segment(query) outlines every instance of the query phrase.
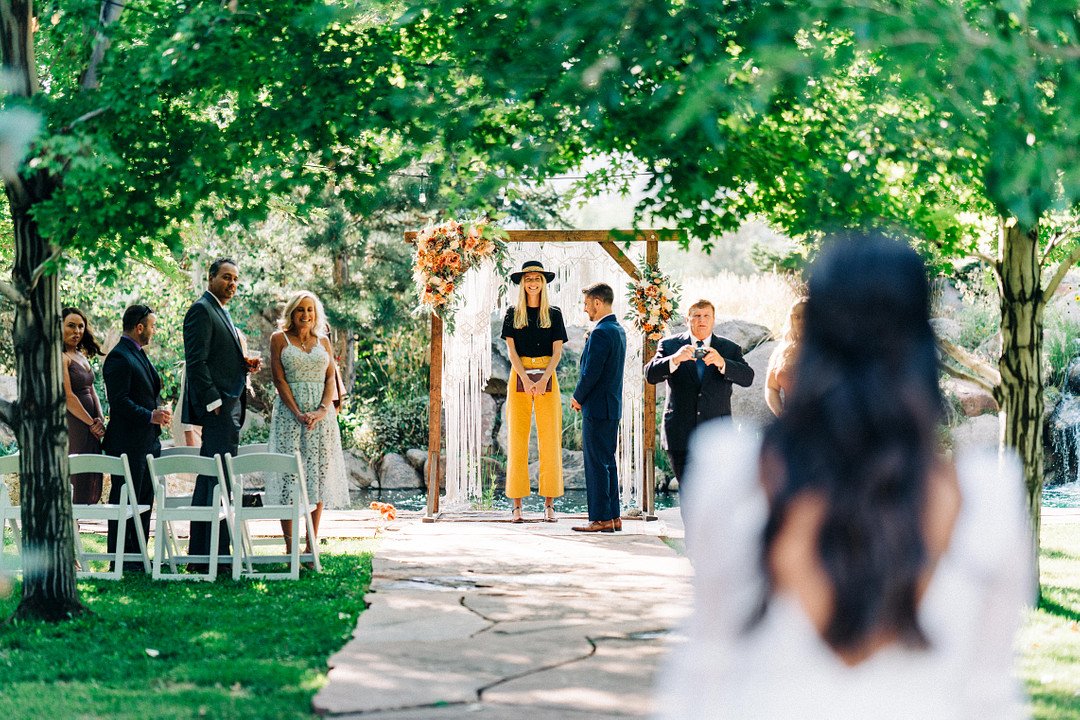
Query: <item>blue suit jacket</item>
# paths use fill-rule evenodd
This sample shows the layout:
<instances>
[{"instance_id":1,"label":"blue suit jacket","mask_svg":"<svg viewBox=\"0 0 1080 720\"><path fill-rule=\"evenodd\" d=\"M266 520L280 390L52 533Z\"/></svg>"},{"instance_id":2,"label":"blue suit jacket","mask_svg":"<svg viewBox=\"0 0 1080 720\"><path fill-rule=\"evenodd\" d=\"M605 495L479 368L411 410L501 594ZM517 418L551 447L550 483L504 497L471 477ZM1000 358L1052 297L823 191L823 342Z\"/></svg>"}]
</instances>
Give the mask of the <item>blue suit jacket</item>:
<instances>
[{"instance_id":1,"label":"blue suit jacket","mask_svg":"<svg viewBox=\"0 0 1080 720\"><path fill-rule=\"evenodd\" d=\"M613 314L599 321L589 336L581 356L579 380L573 396L581 406L583 416L595 419L620 419L622 414L622 396L626 341L625 332Z\"/></svg>"}]
</instances>

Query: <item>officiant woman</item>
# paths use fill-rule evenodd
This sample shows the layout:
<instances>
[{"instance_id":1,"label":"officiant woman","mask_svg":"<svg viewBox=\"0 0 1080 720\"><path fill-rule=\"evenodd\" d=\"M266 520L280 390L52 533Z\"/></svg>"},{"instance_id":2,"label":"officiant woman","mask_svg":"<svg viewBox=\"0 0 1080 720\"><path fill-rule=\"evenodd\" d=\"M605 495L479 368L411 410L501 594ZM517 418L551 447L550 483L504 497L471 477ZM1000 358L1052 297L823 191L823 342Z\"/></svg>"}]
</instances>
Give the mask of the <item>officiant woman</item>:
<instances>
[{"instance_id":1,"label":"officiant woman","mask_svg":"<svg viewBox=\"0 0 1080 720\"><path fill-rule=\"evenodd\" d=\"M560 309L549 304L548 285L555 277L555 273L546 271L539 261L526 261L519 272L511 273L510 279L518 288L518 302L507 310L501 335L505 339L512 368L507 387L506 420L508 428L506 495L513 500L512 523L522 523L522 498L530 494L528 453L532 420L535 415L539 456L538 492L545 498L545 521L556 522L553 501L564 493L561 449L562 419L561 398L556 373L564 342L568 339Z\"/></svg>"}]
</instances>

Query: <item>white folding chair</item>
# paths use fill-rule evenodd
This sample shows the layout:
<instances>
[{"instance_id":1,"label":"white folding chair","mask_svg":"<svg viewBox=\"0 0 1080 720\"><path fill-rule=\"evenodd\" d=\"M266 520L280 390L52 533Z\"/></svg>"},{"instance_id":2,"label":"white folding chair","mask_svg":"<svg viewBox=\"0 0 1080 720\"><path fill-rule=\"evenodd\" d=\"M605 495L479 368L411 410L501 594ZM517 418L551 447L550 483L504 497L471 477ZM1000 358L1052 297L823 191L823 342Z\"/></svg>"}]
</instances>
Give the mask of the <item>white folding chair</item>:
<instances>
[{"instance_id":1,"label":"white folding chair","mask_svg":"<svg viewBox=\"0 0 1080 720\"><path fill-rule=\"evenodd\" d=\"M147 459L155 495L155 551L153 561L153 578L173 580L181 579L216 580L218 562L231 562L235 571L239 555L235 550L236 542L231 510L228 503L220 455L211 458L194 455L179 455L157 458L148 455ZM190 474L214 476L217 480L212 491L211 503L207 506L193 506L188 496L169 496L167 476L172 474ZM211 522L211 532L209 554L179 556L177 537L171 523L182 522ZM234 552L228 555L217 554L221 520L225 520L228 532L233 540ZM181 573L177 562L185 564L208 564L208 572L204 574ZM170 572L162 570L167 555Z\"/></svg>"},{"instance_id":2,"label":"white folding chair","mask_svg":"<svg viewBox=\"0 0 1080 720\"><path fill-rule=\"evenodd\" d=\"M77 572L77 577L86 578L120 579L123 573L123 562L141 562L146 572L151 570L146 540L139 514L151 511L151 505L138 505L128 458L126 453L118 457L96 454L77 454L69 456L70 474L89 473L110 474L113 483L123 480L117 503L81 504L71 503L74 522L74 541L76 556L81 567ZM79 520L97 520L116 521L118 525L114 552L88 552L84 550L79 530ZM133 519L140 552L136 553L125 553L125 540L128 519ZM90 569L89 561L111 560L114 568L110 571L95 571Z\"/></svg>"},{"instance_id":3,"label":"white folding chair","mask_svg":"<svg viewBox=\"0 0 1080 720\"><path fill-rule=\"evenodd\" d=\"M179 456L199 456L201 451L199 447L189 446L174 446L172 447L162 448L160 456L161 458Z\"/></svg>"},{"instance_id":4,"label":"white folding chair","mask_svg":"<svg viewBox=\"0 0 1080 720\"><path fill-rule=\"evenodd\" d=\"M250 444L239 446L237 452L237 456L256 453L267 453L269 449L268 443L254 443Z\"/></svg>"},{"instance_id":5,"label":"white folding chair","mask_svg":"<svg viewBox=\"0 0 1080 720\"><path fill-rule=\"evenodd\" d=\"M233 565L234 578L244 577L274 579L298 579L300 562L311 562L321 573L321 564L301 458L298 452L292 455L272 453L253 453L235 457L226 454L225 462L232 485L232 498L242 498L244 474L259 472L292 475L294 484L293 503L286 505L264 505L260 507L243 507L241 503L233 503L234 522L239 540L236 544L243 556L242 561ZM291 552L286 555L256 555L246 521L257 519L291 520L293 531ZM254 564L287 562L290 568L284 572L255 572ZM300 519L304 519L304 529L312 549L311 553L300 553Z\"/></svg>"},{"instance_id":6,"label":"white folding chair","mask_svg":"<svg viewBox=\"0 0 1080 720\"><path fill-rule=\"evenodd\" d=\"M11 503L8 484L3 476L19 474L19 453L0 457L0 573L18 573L21 568L21 507ZM4 552L7 545L5 531L10 528L16 553L10 560Z\"/></svg>"}]
</instances>

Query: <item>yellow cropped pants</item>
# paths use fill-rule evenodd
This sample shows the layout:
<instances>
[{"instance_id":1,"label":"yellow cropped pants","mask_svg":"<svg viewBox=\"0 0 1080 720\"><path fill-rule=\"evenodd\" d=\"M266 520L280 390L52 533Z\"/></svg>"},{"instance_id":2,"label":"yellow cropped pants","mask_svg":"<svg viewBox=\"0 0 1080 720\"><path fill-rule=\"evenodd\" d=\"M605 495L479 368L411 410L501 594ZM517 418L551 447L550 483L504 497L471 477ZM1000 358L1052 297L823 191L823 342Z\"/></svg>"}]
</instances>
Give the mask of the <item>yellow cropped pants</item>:
<instances>
[{"instance_id":1,"label":"yellow cropped pants","mask_svg":"<svg viewBox=\"0 0 1080 720\"><path fill-rule=\"evenodd\" d=\"M506 421L508 425L506 496L512 499L526 497L531 493L528 466L528 452L532 419L535 412L540 467L538 486L539 495L546 497L558 497L564 494L561 444L562 424L562 404L557 378L552 375L552 391L534 397L517 390L518 376L512 368L508 383ZM520 357L525 370L544 370L550 361L551 357Z\"/></svg>"}]
</instances>

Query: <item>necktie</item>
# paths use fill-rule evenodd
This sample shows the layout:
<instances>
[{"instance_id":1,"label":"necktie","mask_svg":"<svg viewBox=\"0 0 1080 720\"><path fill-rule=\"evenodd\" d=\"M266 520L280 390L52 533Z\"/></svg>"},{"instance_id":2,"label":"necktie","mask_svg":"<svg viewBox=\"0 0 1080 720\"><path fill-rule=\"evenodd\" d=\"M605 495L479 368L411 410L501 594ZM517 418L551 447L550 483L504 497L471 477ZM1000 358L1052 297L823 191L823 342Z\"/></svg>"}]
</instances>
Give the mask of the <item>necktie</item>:
<instances>
[{"instance_id":1,"label":"necktie","mask_svg":"<svg viewBox=\"0 0 1080 720\"><path fill-rule=\"evenodd\" d=\"M706 366L704 360L700 358L696 360L696 367L697 375L699 382L703 379L704 374ZM700 350L703 346L703 341L698 340L696 346Z\"/></svg>"}]
</instances>

